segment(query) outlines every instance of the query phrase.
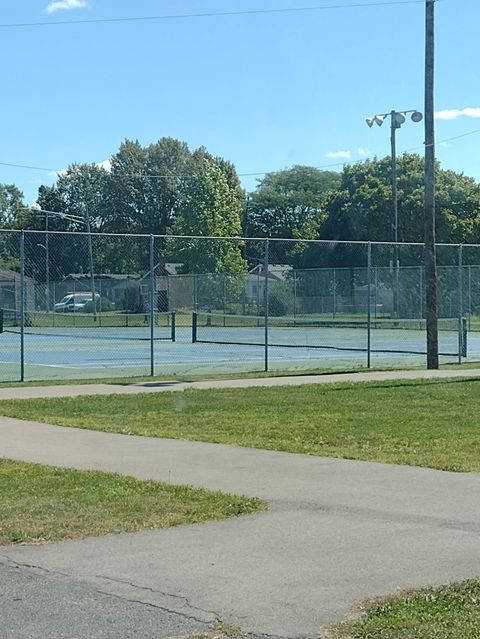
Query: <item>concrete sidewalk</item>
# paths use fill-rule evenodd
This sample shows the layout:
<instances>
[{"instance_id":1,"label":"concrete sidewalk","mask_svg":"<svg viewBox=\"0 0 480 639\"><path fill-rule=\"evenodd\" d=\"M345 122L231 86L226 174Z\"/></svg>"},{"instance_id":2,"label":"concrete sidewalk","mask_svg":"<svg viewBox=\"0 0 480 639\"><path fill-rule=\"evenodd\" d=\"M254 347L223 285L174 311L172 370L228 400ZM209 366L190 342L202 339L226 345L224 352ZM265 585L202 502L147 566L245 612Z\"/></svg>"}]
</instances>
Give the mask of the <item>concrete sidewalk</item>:
<instances>
[{"instance_id":1,"label":"concrete sidewalk","mask_svg":"<svg viewBox=\"0 0 480 639\"><path fill-rule=\"evenodd\" d=\"M480 575L480 475L447 473L424 469L304 456L203 443L125 436L0 418L0 456L61 466L112 471L134 476L258 496L270 501L270 512L228 521L43 546L0 548L0 565L36 568L71 579L98 592L157 607L206 622L219 618L253 633L285 637L318 637L321 628L344 617L355 600L392 591L398 587L418 586Z\"/></svg>"},{"instance_id":2,"label":"concrete sidewalk","mask_svg":"<svg viewBox=\"0 0 480 639\"><path fill-rule=\"evenodd\" d=\"M453 370L419 370L356 372L318 375L305 375L276 377L212 380L188 382L164 381L151 381L132 383L107 383L40 386L20 386L0 388L0 399L19 399L57 397L73 397L85 395L135 394L171 391L183 391L189 389L234 388L284 386L295 386L307 384L323 384L345 382L360 382L397 380L471 378L480 378L480 369L455 369Z\"/></svg>"}]
</instances>

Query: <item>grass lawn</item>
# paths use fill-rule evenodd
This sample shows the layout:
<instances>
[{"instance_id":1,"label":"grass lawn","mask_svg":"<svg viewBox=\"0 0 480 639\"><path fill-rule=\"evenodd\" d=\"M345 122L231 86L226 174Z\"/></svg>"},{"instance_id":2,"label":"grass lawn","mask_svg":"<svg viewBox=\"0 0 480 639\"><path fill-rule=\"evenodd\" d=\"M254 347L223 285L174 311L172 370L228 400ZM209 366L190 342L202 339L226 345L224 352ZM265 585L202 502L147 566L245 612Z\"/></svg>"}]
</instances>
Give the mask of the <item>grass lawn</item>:
<instances>
[{"instance_id":1,"label":"grass lawn","mask_svg":"<svg viewBox=\"0 0 480 639\"><path fill-rule=\"evenodd\" d=\"M335 639L478 639L480 635L480 580L472 580L439 588L432 588L398 594L367 607L366 615L360 620L341 624L332 630L329 636Z\"/></svg>"},{"instance_id":2,"label":"grass lawn","mask_svg":"<svg viewBox=\"0 0 480 639\"><path fill-rule=\"evenodd\" d=\"M480 380L402 381L263 388L194 390L134 396L107 396L35 400L0 401L0 414L25 419L119 433L214 442L307 454L423 466L454 471L480 471L480 438L478 423Z\"/></svg>"},{"instance_id":3,"label":"grass lawn","mask_svg":"<svg viewBox=\"0 0 480 639\"><path fill-rule=\"evenodd\" d=\"M109 533L132 532L221 519L265 509L265 505L259 500L222 494L210 491L149 481L142 481L114 474L71 470L0 459L0 545L49 542L103 535Z\"/></svg>"}]
</instances>

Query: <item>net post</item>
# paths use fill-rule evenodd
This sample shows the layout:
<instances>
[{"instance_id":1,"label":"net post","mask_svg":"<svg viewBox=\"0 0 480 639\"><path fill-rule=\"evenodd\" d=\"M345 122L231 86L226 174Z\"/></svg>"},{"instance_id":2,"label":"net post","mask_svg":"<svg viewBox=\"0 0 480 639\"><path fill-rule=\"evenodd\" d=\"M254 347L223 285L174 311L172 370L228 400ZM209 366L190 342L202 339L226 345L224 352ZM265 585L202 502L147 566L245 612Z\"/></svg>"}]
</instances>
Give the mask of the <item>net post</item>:
<instances>
[{"instance_id":1,"label":"net post","mask_svg":"<svg viewBox=\"0 0 480 639\"><path fill-rule=\"evenodd\" d=\"M154 354L154 318L155 320L154 312L154 288L155 284L154 263L154 236L150 234L150 248L149 252L150 266L149 291L150 311L149 315L150 321L150 375L153 377L155 373Z\"/></svg>"},{"instance_id":2,"label":"net post","mask_svg":"<svg viewBox=\"0 0 480 639\"><path fill-rule=\"evenodd\" d=\"M198 315L196 311L192 311L192 343L196 343L197 341L197 331L198 319Z\"/></svg>"},{"instance_id":3,"label":"net post","mask_svg":"<svg viewBox=\"0 0 480 639\"><path fill-rule=\"evenodd\" d=\"M336 288L337 284L336 279L336 269L334 266L333 271L333 319L337 318L336 317Z\"/></svg>"},{"instance_id":4,"label":"net post","mask_svg":"<svg viewBox=\"0 0 480 639\"><path fill-rule=\"evenodd\" d=\"M25 301L25 235L24 231L21 231L20 242L20 382L25 382Z\"/></svg>"},{"instance_id":5,"label":"net post","mask_svg":"<svg viewBox=\"0 0 480 639\"><path fill-rule=\"evenodd\" d=\"M367 249L367 368L371 368L371 242L368 242Z\"/></svg>"},{"instance_id":6,"label":"net post","mask_svg":"<svg viewBox=\"0 0 480 639\"><path fill-rule=\"evenodd\" d=\"M462 333L462 355L465 359L466 358L468 353L467 349L468 329L468 321L466 317L463 317L461 321Z\"/></svg>"},{"instance_id":7,"label":"net post","mask_svg":"<svg viewBox=\"0 0 480 639\"><path fill-rule=\"evenodd\" d=\"M171 315L171 341L174 342L176 341L176 312L172 310Z\"/></svg>"},{"instance_id":8,"label":"net post","mask_svg":"<svg viewBox=\"0 0 480 639\"><path fill-rule=\"evenodd\" d=\"M268 345L269 341L269 301L268 280L269 258L269 239L267 238L265 242L264 263L264 279L265 277L264 286L264 312L265 316L264 321L264 371L268 373L269 363L269 349Z\"/></svg>"},{"instance_id":9,"label":"net post","mask_svg":"<svg viewBox=\"0 0 480 639\"><path fill-rule=\"evenodd\" d=\"M460 245L458 251L458 303L459 333L458 337L459 341L458 358L458 363L461 364L462 362L462 358L464 352L464 348L463 344L464 340L463 335L463 301L463 245Z\"/></svg>"}]
</instances>

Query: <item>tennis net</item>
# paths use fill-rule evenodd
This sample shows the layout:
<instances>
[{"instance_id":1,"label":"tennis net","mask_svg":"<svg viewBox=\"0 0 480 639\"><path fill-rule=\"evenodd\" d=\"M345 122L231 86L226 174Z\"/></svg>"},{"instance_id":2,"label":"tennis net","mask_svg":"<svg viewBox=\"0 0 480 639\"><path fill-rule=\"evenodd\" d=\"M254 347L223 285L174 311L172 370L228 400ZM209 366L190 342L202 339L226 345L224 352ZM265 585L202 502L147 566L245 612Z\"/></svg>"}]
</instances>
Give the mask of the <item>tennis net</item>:
<instances>
[{"instance_id":1,"label":"tennis net","mask_svg":"<svg viewBox=\"0 0 480 639\"><path fill-rule=\"evenodd\" d=\"M395 319L387 318L357 319L349 317L341 318L330 318L314 316L286 317L267 317L261 316L229 315L217 313L195 312L192 319L192 343L233 344L249 346L263 346L333 350L387 353L426 354L426 319ZM465 319L453 318L441 318L438 324L440 335L441 354L448 356L467 355L467 323Z\"/></svg>"},{"instance_id":2,"label":"tennis net","mask_svg":"<svg viewBox=\"0 0 480 639\"><path fill-rule=\"evenodd\" d=\"M38 311L28 311L24 316L23 329L25 334L48 336L70 337L90 339L129 339L150 340L150 314L132 314L111 312L94 314L90 313L50 313ZM154 316L154 340L176 341L176 312L156 312ZM0 309L0 332L18 333L22 331L21 312L10 309Z\"/></svg>"}]
</instances>

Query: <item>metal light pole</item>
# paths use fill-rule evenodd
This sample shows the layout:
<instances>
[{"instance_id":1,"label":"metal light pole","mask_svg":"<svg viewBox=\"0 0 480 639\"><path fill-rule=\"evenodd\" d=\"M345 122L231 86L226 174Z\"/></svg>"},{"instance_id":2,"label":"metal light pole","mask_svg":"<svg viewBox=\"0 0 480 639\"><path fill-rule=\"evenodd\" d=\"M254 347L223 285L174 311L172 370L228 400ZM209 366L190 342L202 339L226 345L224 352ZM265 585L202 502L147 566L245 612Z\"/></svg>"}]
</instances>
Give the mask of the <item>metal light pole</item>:
<instances>
[{"instance_id":1,"label":"metal light pole","mask_svg":"<svg viewBox=\"0 0 480 639\"><path fill-rule=\"evenodd\" d=\"M87 211L83 216L55 211L45 210L37 208L29 209L24 210L32 210L38 214L45 215L45 228L46 238L45 242L46 262L46 269L47 303L47 310L49 310L50 303L49 296L49 288L50 284L49 271L50 262L49 255L49 217L54 217L86 226L87 232L89 259L89 265L94 321L96 321L96 307L95 288L93 264L93 254L90 219Z\"/></svg>"},{"instance_id":2,"label":"metal light pole","mask_svg":"<svg viewBox=\"0 0 480 639\"><path fill-rule=\"evenodd\" d=\"M95 323L97 319L96 305L95 290L95 286L93 264L93 256L92 239L91 232L90 217L88 212L85 208L85 223L87 228L88 240L89 261L90 279L92 299L93 313L93 317Z\"/></svg>"},{"instance_id":3,"label":"metal light pole","mask_svg":"<svg viewBox=\"0 0 480 639\"><path fill-rule=\"evenodd\" d=\"M435 238L435 140L434 117L434 46L435 42L434 21L434 10L435 0L426 0L426 35L425 58L425 202L424 207L425 229L425 266L426 288L426 317L427 339L427 369L438 369L439 365L437 291L437 276Z\"/></svg>"},{"instance_id":4,"label":"metal light pole","mask_svg":"<svg viewBox=\"0 0 480 639\"><path fill-rule=\"evenodd\" d=\"M393 237L394 244L392 266L395 270L395 279L393 309L395 318L399 317L398 299L399 283L399 271L400 265L399 261L398 232L398 202L397 179L396 137L396 132L406 121L406 114L411 114L411 118L413 122L418 123L423 119L423 114L416 110L399 111L393 110L391 112L383 114L379 114L372 117L366 118L366 124L371 128L374 123L381 127L386 118L390 116L391 132L390 138L391 146L392 178Z\"/></svg>"}]
</instances>

